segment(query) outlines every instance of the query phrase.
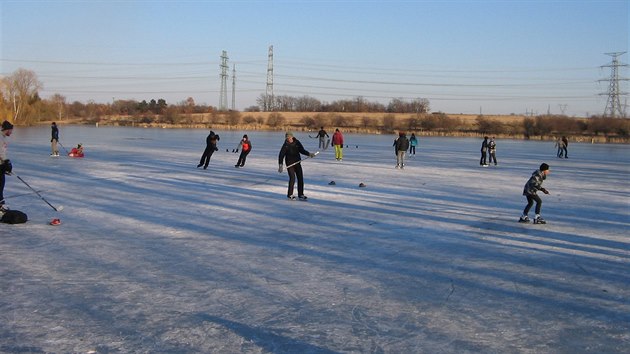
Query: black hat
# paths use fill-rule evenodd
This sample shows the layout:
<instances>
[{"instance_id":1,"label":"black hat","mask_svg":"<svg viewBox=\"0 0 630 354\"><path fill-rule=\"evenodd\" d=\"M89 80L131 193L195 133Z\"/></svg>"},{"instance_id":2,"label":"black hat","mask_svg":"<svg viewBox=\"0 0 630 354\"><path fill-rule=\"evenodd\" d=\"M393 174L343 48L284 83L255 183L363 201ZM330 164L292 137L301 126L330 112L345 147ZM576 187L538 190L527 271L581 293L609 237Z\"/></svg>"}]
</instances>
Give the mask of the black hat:
<instances>
[{"instance_id":1,"label":"black hat","mask_svg":"<svg viewBox=\"0 0 630 354\"><path fill-rule=\"evenodd\" d=\"M3 131L13 129L13 125L9 122L7 120L3 121L3 122L1 126L1 130Z\"/></svg>"},{"instance_id":2,"label":"black hat","mask_svg":"<svg viewBox=\"0 0 630 354\"><path fill-rule=\"evenodd\" d=\"M540 172L541 171L549 170L549 165L545 163L542 163L540 166L539 170L540 168Z\"/></svg>"}]
</instances>

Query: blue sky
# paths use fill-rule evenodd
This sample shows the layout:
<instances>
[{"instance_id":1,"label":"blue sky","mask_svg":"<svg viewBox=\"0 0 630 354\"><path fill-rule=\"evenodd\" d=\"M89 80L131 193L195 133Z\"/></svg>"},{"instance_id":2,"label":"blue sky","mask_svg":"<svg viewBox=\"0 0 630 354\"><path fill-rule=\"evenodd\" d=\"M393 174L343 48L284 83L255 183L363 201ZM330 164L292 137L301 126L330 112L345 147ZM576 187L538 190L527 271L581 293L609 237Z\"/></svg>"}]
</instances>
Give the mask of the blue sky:
<instances>
[{"instance_id":1,"label":"blue sky","mask_svg":"<svg viewBox=\"0 0 630 354\"><path fill-rule=\"evenodd\" d=\"M177 1L2 1L0 9L0 74L9 75L19 68L33 70L44 84L43 98L59 92L69 100L109 102L113 99L166 99L168 103L178 103L191 96L198 103L219 106L221 51L227 51L231 76L234 65L236 70L236 108L241 110L254 104L266 88L268 47L274 47L274 95L309 96L328 102L361 96L370 101L388 102L393 98L428 98L433 112L494 114L564 112L571 115L601 114L605 109L608 83L610 68L601 68L612 60L603 53L629 51L629 1ZM232 100L232 76L228 80L228 106ZM629 62L629 53L619 57L623 63ZM625 80L621 91L630 91ZM620 75L628 77L628 70L624 68Z\"/></svg>"}]
</instances>

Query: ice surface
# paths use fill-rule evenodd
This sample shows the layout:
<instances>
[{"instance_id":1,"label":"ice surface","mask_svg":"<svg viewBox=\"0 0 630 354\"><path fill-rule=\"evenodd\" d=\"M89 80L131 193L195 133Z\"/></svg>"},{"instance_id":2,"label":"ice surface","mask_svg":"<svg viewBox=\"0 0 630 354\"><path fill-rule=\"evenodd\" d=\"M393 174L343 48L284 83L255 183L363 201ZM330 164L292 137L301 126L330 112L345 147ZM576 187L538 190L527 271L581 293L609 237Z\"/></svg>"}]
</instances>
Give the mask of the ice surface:
<instances>
[{"instance_id":1,"label":"ice surface","mask_svg":"<svg viewBox=\"0 0 630 354\"><path fill-rule=\"evenodd\" d=\"M21 225L0 224L0 352L117 353L630 353L630 150L628 146L570 143L568 159L557 159L552 142L498 140L498 166L478 167L481 139L420 138L420 145L403 170L396 170L392 136L345 135L344 162L336 162L332 148L303 163L308 202L286 200L287 175L277 173L277 157L284 133L247 132L254 146L243 169L233 168L239 155L232 152L244 132L218 132L222 138L207 170L195 168L205 145L206 130L60 126L61 142L67 150L83 142L86 158L49 158L49 127L16 128L9 149L15 171L54 205L64 204L64 211L57 213L14 177L8 177L5 195L11 208L27 212L30 221ZM542 196L546 225L521 224L516 222L526 202L521 189L530 175L543 161L551 165L551 173L544 185L552 194ZM296 132L309 151L316 152L317 140ZM55 228L47 223L58 216L63 223Z\"/></svg>"}]
</instances>

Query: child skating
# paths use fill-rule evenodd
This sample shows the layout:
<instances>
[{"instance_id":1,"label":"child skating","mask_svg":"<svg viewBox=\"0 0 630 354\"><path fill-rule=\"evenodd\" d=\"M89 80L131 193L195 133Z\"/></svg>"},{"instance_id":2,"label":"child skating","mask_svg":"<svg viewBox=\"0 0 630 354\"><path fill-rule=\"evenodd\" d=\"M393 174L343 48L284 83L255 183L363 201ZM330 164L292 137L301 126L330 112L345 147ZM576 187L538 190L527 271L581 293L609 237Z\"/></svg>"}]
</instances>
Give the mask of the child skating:
<instances>
[{"instance_id":1,"label":"child skating","mask_svg":"<svg viewBox=\"0 0 630 354\"><path fill-rule=\"evenodd\" d=\"M540 216L542 204L541 198L537 194L538 191L542 191L545 195L550 193L541 185L546 178L550 171L548 164L542 163L538 170L534 171L524 187L523 194L527 199L527 204L523 212L523 215L520 217L519 222L526 223L530 221L528 214L535 201L536 205L535 210L536 215L533 221L536 224L544 224L547 222Z\"/></svg>"}]
</instances>

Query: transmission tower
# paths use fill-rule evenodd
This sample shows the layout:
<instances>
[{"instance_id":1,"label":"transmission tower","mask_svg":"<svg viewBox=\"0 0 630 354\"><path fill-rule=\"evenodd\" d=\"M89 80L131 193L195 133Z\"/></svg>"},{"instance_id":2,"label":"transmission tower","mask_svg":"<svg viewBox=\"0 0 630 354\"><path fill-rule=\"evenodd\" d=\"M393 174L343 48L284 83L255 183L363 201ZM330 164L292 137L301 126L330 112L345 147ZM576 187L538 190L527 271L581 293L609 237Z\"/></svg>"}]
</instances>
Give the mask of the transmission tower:
<instances>
[{"instance_id":1,"label":"transmission tower","mask_svg":"<svg viewBox=\"0 0 630 354\"><path fill-rule=\"evenodd\" d=\"M226 51L222 51L220 69L221 67L221 88L220 92L219 111L223 111L227 110L227 86L228 68L229 70L228 63L228 57Z\"/></svg>"},{"instance_id":2,"label":"transmission tower","mask_svg":"<svg viewBox=\"0 0 630 354\"><path fill-rule=\"evenodd\" d=\"M233 64L232 81L232 97L231 108L234 112L236 110L235 107L235 93L236 79L235 64Z\"/></svg>"},{"instance_id":3,"label":"transmission tower","mask_svg":"<svg viewBox=\"0 0 630 354\"><path fill-rule=\"evenodd\" d=\"M620 101L620 96L627 95L627 93L620 91L619 82L629 80L626 78L619 78L619 67L628 67L628 64L620 64L617 58L627 52L613 52L604 54L612 57L612 62L601 67L611 67L611 74L609 79L599 80L609 82L607 93L603 93L600 95L608 95L608 97L604 113L604 117L623 117L626 113L622 111L622 107Z\"/></svg>"},{"instance_id":4,"label":"transmission tower","mask_svg":"<svg viewBox=\"0 0 630 354\"><path fill-rule=\"evenodd\" d=\"M273 93L273 46L269 46L268 57L267 79L266 88L264 108L264 111L273 111L274 94Z\"/></svg>"}]
</instances>

